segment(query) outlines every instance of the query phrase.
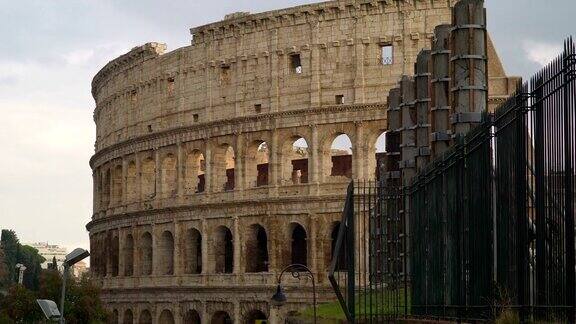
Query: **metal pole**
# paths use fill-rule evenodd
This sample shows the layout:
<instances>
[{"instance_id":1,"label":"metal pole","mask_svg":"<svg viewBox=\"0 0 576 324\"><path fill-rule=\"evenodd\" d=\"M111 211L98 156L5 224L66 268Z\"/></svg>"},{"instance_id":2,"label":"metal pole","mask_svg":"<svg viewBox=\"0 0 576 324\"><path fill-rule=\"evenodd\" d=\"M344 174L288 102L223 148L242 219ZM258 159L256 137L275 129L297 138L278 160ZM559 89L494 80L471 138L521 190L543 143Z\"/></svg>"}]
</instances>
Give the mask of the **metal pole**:
<instances>
[{"instance_id":1,"label":"metal pole","mask_svg":"<svg viewBox=\"0 0 576 324\"><path fill-rule=\"evenodd\" d=\"M66 323L65 322L64 317L64 307L65 297L66 281L67 277L68 267L65 263L64 265L63 272L62 286L61 295L60 315L60 319L59 323L62 324Z\"/></svg>"},{"instance_id":2,"label":"metal pole","mask_svg":"<svg viewBox=\"0 0 576 324\"><path fill-rule=\"evenodd\" d=\"M300 264L292 264L285 267L278 276L277 283L280 287L282 278L285 272L290 271L294 278L300 279L300 273L303 272L307 274L311 278L312 282L313 292L313 304L314 324L317 324L317 308L316 291L315 278L311 270L307 266Z\"/></svg>"}]
</instances>

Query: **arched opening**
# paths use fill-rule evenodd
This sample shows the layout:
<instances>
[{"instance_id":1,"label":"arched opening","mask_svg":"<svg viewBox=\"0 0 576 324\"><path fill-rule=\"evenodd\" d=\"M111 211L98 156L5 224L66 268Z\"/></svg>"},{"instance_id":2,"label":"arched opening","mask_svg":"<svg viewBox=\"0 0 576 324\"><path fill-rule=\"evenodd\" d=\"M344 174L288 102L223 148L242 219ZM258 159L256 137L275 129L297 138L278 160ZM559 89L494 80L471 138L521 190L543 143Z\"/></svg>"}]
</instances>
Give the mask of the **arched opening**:
<instances>
[{"instance_id":1,"label":"arched opening","mask_svg":"<svg viewBox=\"0 0 576 324\"><path fill-rule=\"evenodd\" d=\"M174 270L174 239L172 233L169 231L164 231L162 234L158 243L158 255L157 262L158 269L160 274L167 275L172 275Z\"/></svg>"},{"instance_id":2,"label":"arched opening","mask_svg":"<svg viewBox=\"0 0 576 324\"><path fill-rule=\"evenodd\" d=\"M307 235L305 230L300 224L294 223L290 225L292 226L291 236L291 264L298 264L307 265Z\"/></svg>"},{"instance_id":3,"label":"arched opening","mask_svg":"<svg viewBox=\"0 0 576 324\"><path fill-rule=\"evenodd\" d=\"M231 318L227 312L223 311L218 311L212 316L210 324L231 324L233 323Z\"/></svg>"},{"instance_id":4,"label":"arched opening","mask_svg":"<svg viewBox=\"0 0 576 324\"><path fill-rule=\"evenodd\" d=\"M246 323L244 324L255 324L257 321L262 320L267 320L267 318L265 314L262 311L258 310L252 310L247 314L244 322Z\"/></svg>"},{"instance_id":5,"label":"arched opening","mask_svg":"<svg viewBox=\"0 0 576 324\"><path fill-rule=\"evenodd\" d=\"M160 181L161 179L162 198L168 198L175 197L177 189L177 174L176 167L177 161L173 154L167 154L162 161L161 170L160 175L161 173Z\"/></svg>"},{"instance_id":6,"label":"arched opening","mask_svg":"<svg viewBox=\"0 0 576 324\"><path fill-rule=\"evenodd\" d=\"M143 310L140 315L139 320L139 324L152 324L152 318L151 313L147 310Z\"/></svg>"},{"instance_id":7,"label":"arched opening","mask_svg":"<svg viewBox=\"0 0 576 324\"><path fill-rule=\"evenodd\" d=\"M336 249L336 244L341 224L340 222L335 222L332 229L330 237L331 239L331 252L327 263L328 265L331 263L332 259L335 255ZM341 271L346 270L346 256L345 245L342 245L339 251L336 268L337 271Z\"/></svg>"},{"instance_id":8,"label":"arched opening","mask_svg":"<svg viewBox=\"0 0 576 324\"><path fill-rule=\"evenodd\" d=\"M126 309L124 313L123 324L134 324L133 312L129 309Z\"/></svg>"},{"instance_id":9,"label":"arched opening","mask_svg":"<svg viewBox=\"0 0 576 324\"><path fill-rule=\"evenodd\" d=\"M204 155L200 151L196 150L187 155L185 169L185 190L186 194L201 193L205 191L205 183L206 179L205 177L206 167Z\"/></svg>"},{"instance_id":10,"label":"arched opening","mask_svg":"<svg viewBox=\"0 0 576 324\"><path fill-rule=\"evenodd\" d=\"M198 274L202 273L202 237L199 231L191 227L187 232L185 240L185 249L184 253L185 261L185 274Z\"/></svg>"},{"instance_id":11,"label":"arched opening","mask_svg":"<svg viewBox=\"0 0 576 324\"><path fill-rule=\"evenodd\" d=\"M108 322L111 324L118 324L119 322L119 315L118 310L114 309Z\"/></svg>"},{"instance_id":12,"label":"arched opening","mask_svg":"<svg viewBox=\"0 0 576 324\"><path fill-rule=\"evenodd\" d=\"M215 150L213 162L214 167L214 171L212 175L214 179L214 182L216 191L230 191L234 190L235 186L235 153L233 147L228 144L221 145Z\"/></svg>"},{"instance_id":13,"label":"arched opening","mask_svg":"<svg viewBox=\"0 0 576 324\"><path fill-rule=\"evenodd\" d=\"M149 232L145 232L142 236L140 240L140 270L142 275L152 275L152 263L153 257L152 240L152 236Z\"/></svg>"},{"instance_id":14,"label":"arched opening","mask_svg":"<svg viewBox=\"0 0 576 324\"><path fill-rule=\"evenodd\" d=\"M246 272L251 273L264 272L268 271L269 256L268 255L268 243L266 231L261 225L256 224L249 227L246 243Z\"/></svg>"},{"instance_id":15,"label":"arched opening","mask_svg":"<svg viewBox=\"0 0 576 324\"><path fill-rule=\"evenodd\" d=\"M254 141L248 148L245 158L246 174L245 174L247 181L249 187L259 187L268 185L269 181L269 148L267 143L263 141Z\"/></svg>"},{"instance_id":16,"label":"arched opening","mask_svg":"<svg viewBox=\"0 0 576 324\"><path fill-rule=\"evenodd\" d=\"M214 238L214 257L215 273L233 273L233 237L231 232L228 228L224 226L219 226L216 231Z\"/></svg>"},{"instance_id":17,"label":"arched opening","mask_svg":"<svg viewBox=\"0 0 576 324\"><path fill-rule=\"evenodd\" d=\"M110 239L109 252L109 256L110 268L111 276L115 277L118 276L119 272L119 238L118 236L114 234Z\"/></svg>"},{"instance_id":18,"label":"arched opening","mask_svg":"<svg viewBox=\"0 0 576 324\"><path fill-rule=\"evenodd\" d=\"M294 184L308 183L308 175L309 151L307 142L303 137L295 136L290 138L284 145L282 149L282 175L283 183Z\"/></svg>"},{"instance_id":19,"label":"arched opening","mask_svg":"<svg viewBox=\"0 0 576 324\"><path fill-rule=\"evenodd\" d=\"M368 157L373 156L376 158L368 160L368 172L372 172L369 175L371 179L382 179L383 173L387 162L386 147L386 132L382 132L377 138L374 146L370 147L370 151L368 153Z\"/></svg>"},{"instance_id":20,"label":"arched opening","mask_svg":"<svg viewBox=\"0 0 576 324\"><path fill-rule=\"evenodd\" d=\"M333 177L341 177L352 178L352 143L349 137L345 134L337 135L330 144L329 151L324 150L323 155L324 159L323 168L325 175Z\"/></svg>"},{"instance_id":21,"label":"arched opening","mask_svg":"<svg viewBox=\"0 0 576 324\"><path fill-rule=\"evenodd\" d=\"M109 207L110 201L110 194L111 180L110 169L106 169L103 173L101 177L101 190L100 194L101 204L101 208L105 209Z\"/></svg>"},{"instance_id":22,"label":"arched opening","mask_svg":"<svg viewBox=\"0 0 576 324\"><path fill-rule=\"evenodd\" d=\"M118 205L122 204L123 187L122 176L122 165L118 165L113 169L112 174L112 201L114 205Z\"/></svg>"},{"instance_id":23,"label":"arched opening","mask_svg":"<svg viewBox=\"0 0 576 324\"><path fill-rule=\"evenodd\" d=\"M185 314L184 319L184 323L182 324L201 324L201 319L199 313L195 310L190 310Z\"/></svg>"},{"instance_id":24,"label":"arched opening","mask_svg":"<svg viewBox=\"0 0 576 324\"><path fill-rule=\"evenodd\" d=\"M131 161L128 165L126 175L126 198L127 202L133 202L136 200L137 188L137 172L136 165L134 161Z\"/></svg>"},{"instance_id":25,"label":"arched opening","mask_svg":"<svg viewBox=\"0 0 576 324\"><path fill-rule=\"evenodd\" d=\"M124 260L124 276L131 276L133 275L134 263L134 242L132 234L128 234L125 239L123 252Z\"/></svg>"},{"instance_id":26,"label":"arched opening","mask_svg":"<svg viewBox=\"0 0 576 324\"><path fill-rule=\"evenodd\" d=\"M156 174L155 162L152 158L148 158L143 161L141 168L141 183L142 199L148 200L154 198L155 194L155 186L156 188L155 179L155 172Z\"/></svg>"},{"instance_id":27,"label":"arched opening","mask_svg":"<svg viewBox=\"0 0 576 324\"><path fill-rule=\"evenodd\" d=\"M172 312L169 310L163 310L160 315L159 320L159 324L174 324L174 318Z\"/></svg>"}]
</instances>

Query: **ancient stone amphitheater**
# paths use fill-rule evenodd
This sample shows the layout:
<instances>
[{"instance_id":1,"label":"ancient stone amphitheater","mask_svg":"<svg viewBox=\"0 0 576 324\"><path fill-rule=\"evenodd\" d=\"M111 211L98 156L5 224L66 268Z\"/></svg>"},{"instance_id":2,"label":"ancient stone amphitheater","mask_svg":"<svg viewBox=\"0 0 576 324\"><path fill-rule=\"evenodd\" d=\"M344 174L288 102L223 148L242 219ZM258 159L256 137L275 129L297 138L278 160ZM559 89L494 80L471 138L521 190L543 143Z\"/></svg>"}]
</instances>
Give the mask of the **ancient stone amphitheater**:
<instances>
[{"instance_id":1,"label":"ancient stone amphitheater","mask_svg":"<svg viewBox=\"0 0 576 324\"><path fill-rule=\"evenodd\" d=\"M104 301L115 323L251 323L268 318L273 310L270 304L279 271L290 263L303 263L316 274L320 301L335 299L326 277L346 189L350 179L375 179L380 150L376 144L386 130L386 98L389 90L396 85L402 74L413 74L417 52L429 47L435 25L450 23L452 0L341 0L309 5L257 14L239 13L229 15L222 21L191 29L192 45L167 52L164 44L150 43L135 48L107 64L93 79L92 92L97 105L93 116L98 129L94 155L90 161L94 182L93 220L87 225L90 235L93 274L101 279ZM288 304L277 310L279 319L312 304L311 282L288 278L285 282ZM490 46L490 95L492 106L512 89L495 53Z\"/></svg>"}]
</instances>

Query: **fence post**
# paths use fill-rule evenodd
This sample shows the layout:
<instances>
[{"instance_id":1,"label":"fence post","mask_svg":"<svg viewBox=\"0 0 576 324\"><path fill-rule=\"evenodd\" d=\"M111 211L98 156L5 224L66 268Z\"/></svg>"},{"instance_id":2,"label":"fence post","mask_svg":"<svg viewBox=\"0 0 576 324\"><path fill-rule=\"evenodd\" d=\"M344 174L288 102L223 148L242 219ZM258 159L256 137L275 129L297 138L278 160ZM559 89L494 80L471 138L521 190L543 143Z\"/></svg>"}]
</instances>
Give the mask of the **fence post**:
<instances>
[{"instance_id":1,"label":"fence post","mask_svg":"<svg viewBox=\"0 0 576 324\"><path fill-rule=\"evenodd\" d=\"M349 204L349 208L346 223L348 224L341 224L346 226L347 232L346 248L348 257L347 260L347 272L348 298L347 302L350 314L352 318L351 324L355 323L356 318L355 309L355 295L356 281L355 276L356 262L355 257L356 251L355 228L355 219L354 215L355 211L355 184L353 181L351 185L352 186Z\"/></svg>"}]
</instances>

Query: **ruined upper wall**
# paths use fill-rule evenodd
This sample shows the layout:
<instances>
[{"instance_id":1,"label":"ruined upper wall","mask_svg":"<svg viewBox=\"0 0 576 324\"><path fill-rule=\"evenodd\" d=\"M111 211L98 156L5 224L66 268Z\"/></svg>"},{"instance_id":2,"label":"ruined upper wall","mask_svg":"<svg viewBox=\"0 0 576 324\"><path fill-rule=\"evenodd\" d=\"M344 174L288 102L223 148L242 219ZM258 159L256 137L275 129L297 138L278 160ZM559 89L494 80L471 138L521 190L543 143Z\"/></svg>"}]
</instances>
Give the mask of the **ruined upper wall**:
<instances>
[{"instance_id":1,"label":"ruined upper wall","mask_svg":"<svg viewBox=\"0 0 576 324\"><path fill-rule=\"evenodd\" d=\"M344 96L344 104L367 104L384 102L386 93L397 81L401 74L412 73L416 55L421 49L429 47L433 29L436 25L450 21L451 0L377 1L334 1L256 14L235 15L226 20L192 29L193 44L164 54L165 45L153 43L136 48L106 65L94 78L92 91L96 102L94 117L97 127L96 151L146 134L226 120L286 112L336 104L336 96ZM393 45L393 65L382 65L381 49L383 45ZM302 73L295 73L292 64L292 54L300 55Z\"/></svg>"}]
</instances>

